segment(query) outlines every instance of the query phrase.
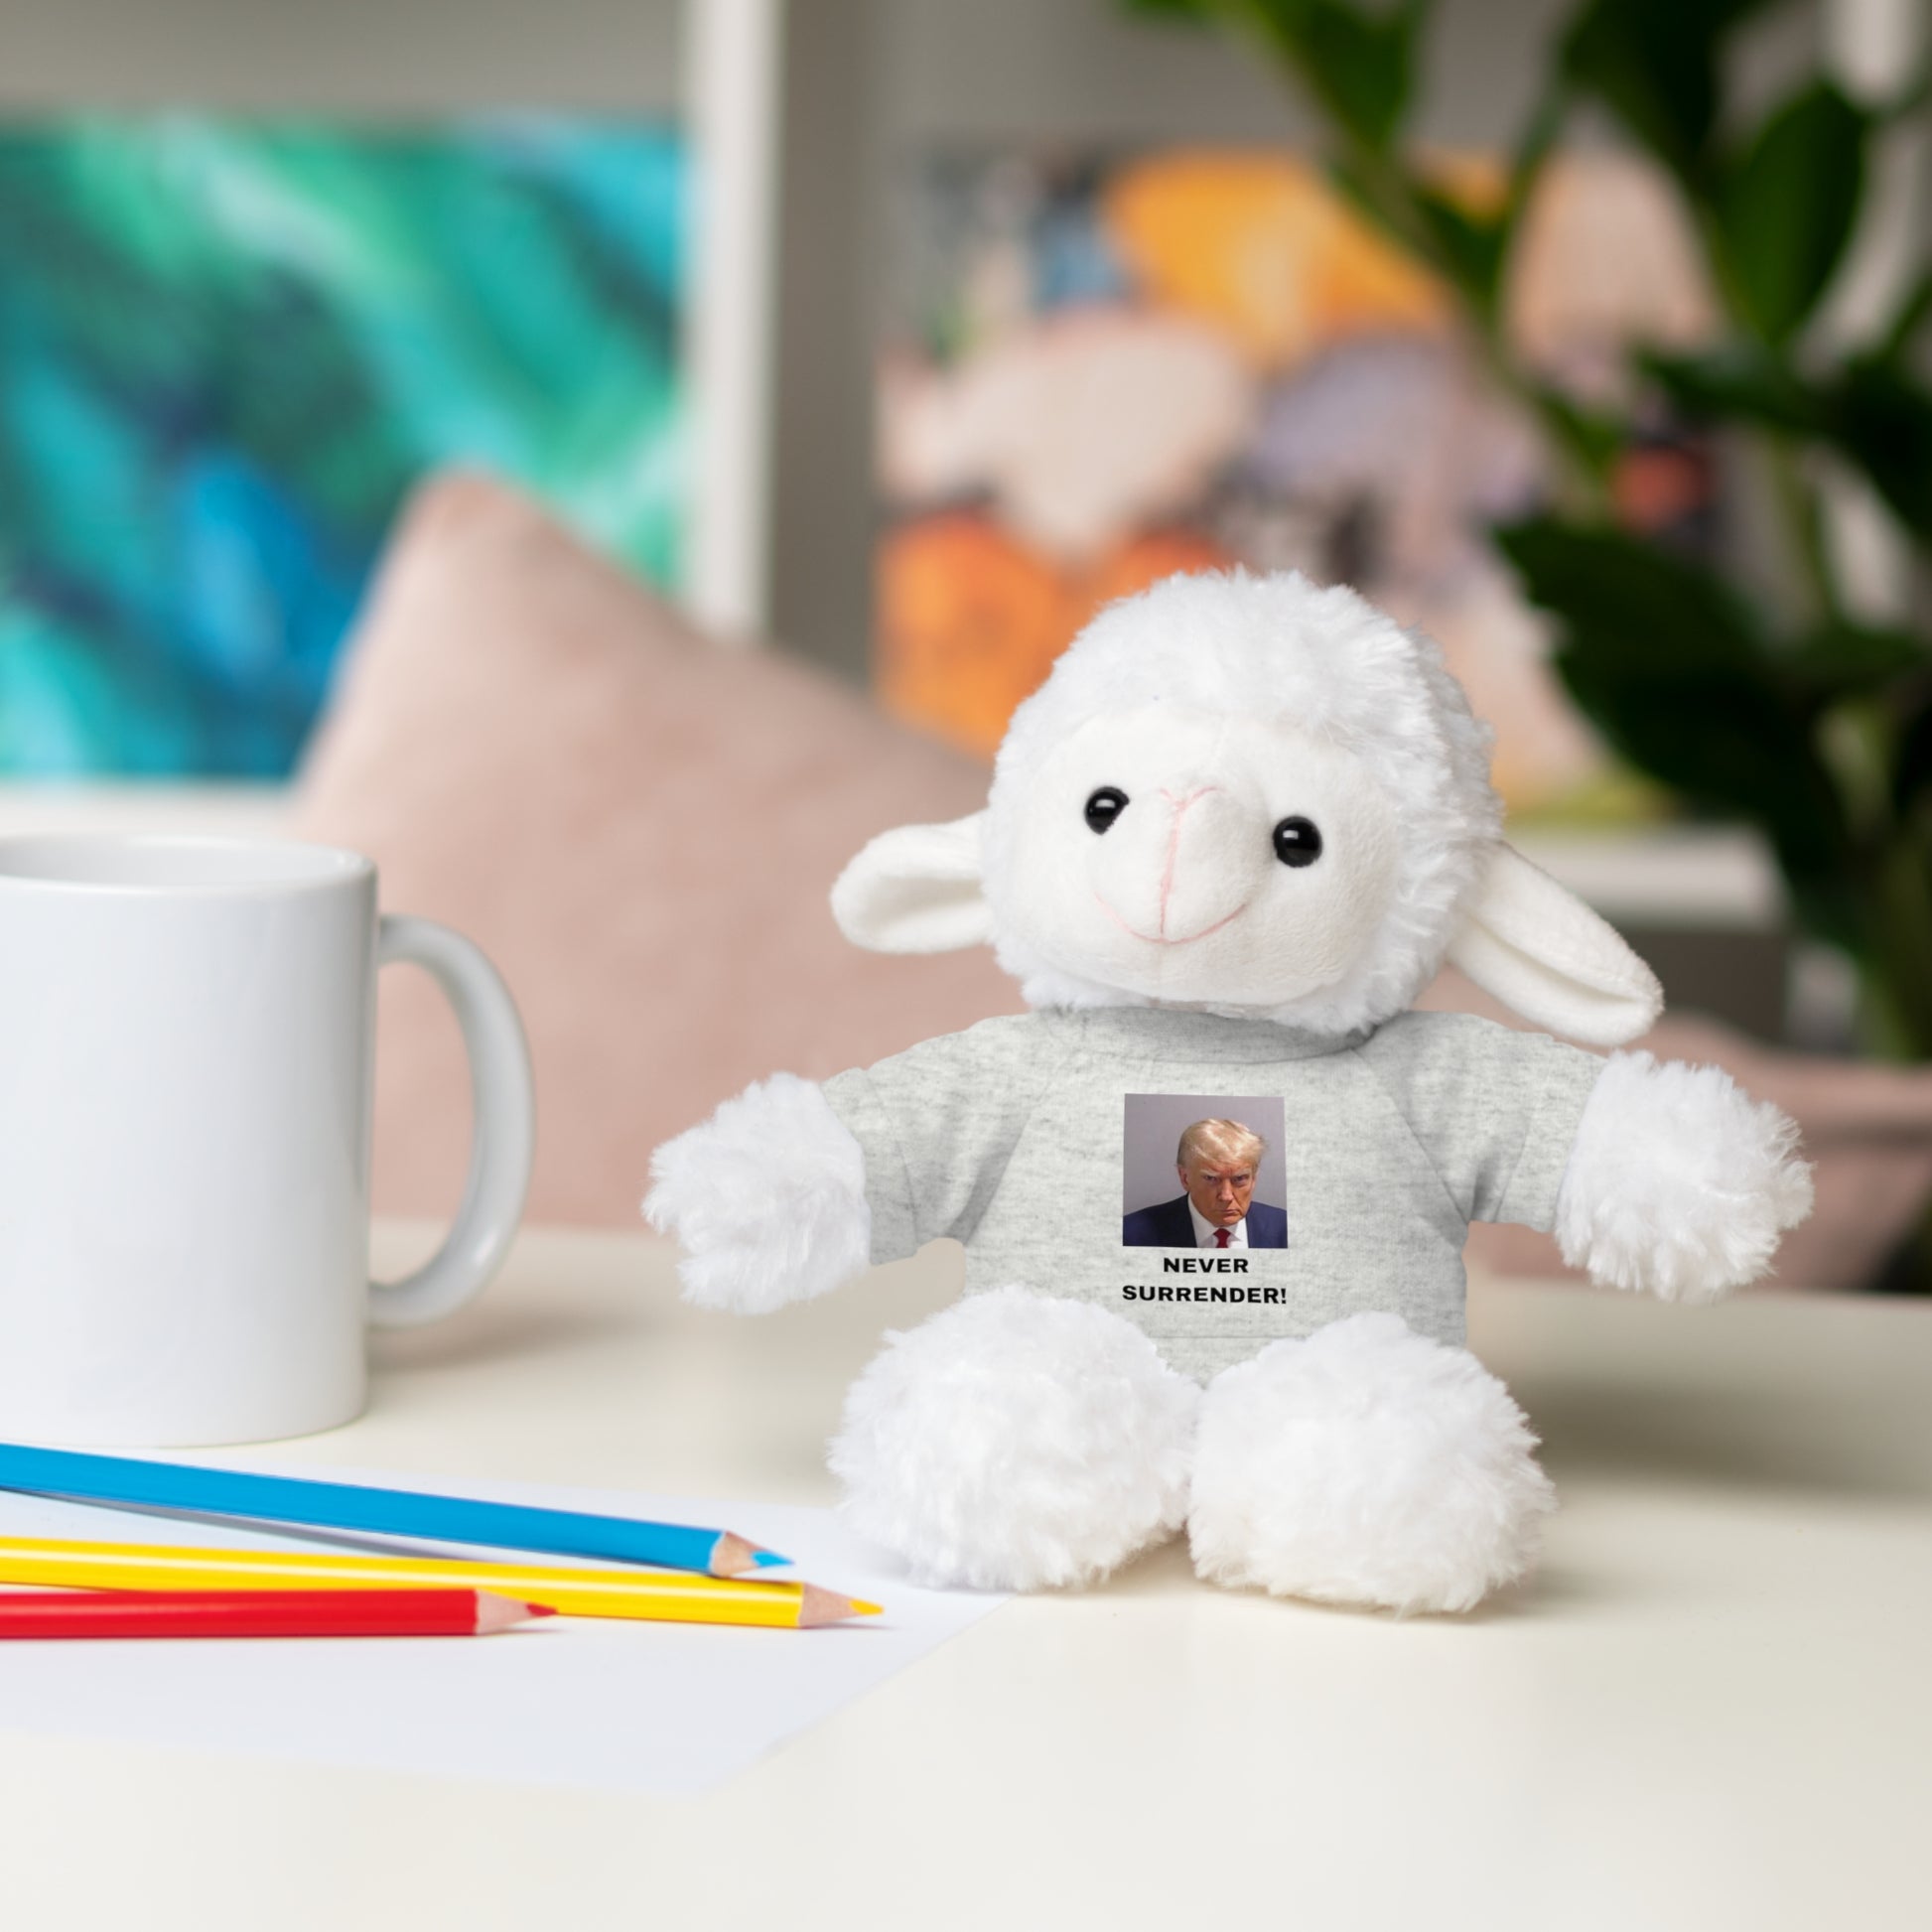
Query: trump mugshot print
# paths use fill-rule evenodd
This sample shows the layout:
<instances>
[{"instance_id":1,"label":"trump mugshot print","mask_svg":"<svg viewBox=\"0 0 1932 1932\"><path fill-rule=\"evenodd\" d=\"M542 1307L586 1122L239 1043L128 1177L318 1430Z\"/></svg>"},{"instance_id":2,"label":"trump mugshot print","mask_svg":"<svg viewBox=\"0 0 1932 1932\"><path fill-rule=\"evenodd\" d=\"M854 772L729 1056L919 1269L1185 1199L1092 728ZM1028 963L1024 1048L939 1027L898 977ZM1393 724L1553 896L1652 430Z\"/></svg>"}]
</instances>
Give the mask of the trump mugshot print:
<instances>
[{"instance_id":1,"label":"trump mugshot print","mask_svg":"<svg viewBox=\"0 0 1932 1932\"><path fill-rule=\"evenodd\" d=\"M1288 1244L1283 1100L1279 1097L1128 1094L1124 1104L1122 1246L1244 1252L1253 1249L1285 1249Z\"/></svg>"}]
</instances>

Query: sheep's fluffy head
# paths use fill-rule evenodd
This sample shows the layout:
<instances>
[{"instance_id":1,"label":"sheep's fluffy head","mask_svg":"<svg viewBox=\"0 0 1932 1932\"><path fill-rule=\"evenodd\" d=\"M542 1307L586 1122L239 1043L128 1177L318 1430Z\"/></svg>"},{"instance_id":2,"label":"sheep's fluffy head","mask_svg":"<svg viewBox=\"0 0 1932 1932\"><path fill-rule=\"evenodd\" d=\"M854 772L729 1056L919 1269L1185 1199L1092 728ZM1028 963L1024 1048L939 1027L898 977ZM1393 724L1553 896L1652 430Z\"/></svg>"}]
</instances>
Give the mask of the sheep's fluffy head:
<instances>
[{"instance_id":1,"label":"sheep's fluffy head","mask_svg":"<svg viewBox=\"0 0 1932 1932\"><path fill-rule=\"evenodd\" d=\"M1500 805L1487 779L1489 740L1431 646L1343 588L1319 589L1299 575L1176 577L1098 615L1015 717L999 756L985 823L984 885L1001 958L1037 1005L1152 1000L1253 1014L1311 1029L1342 1032L1403 1010L1430 975L1500 832Z\"/></svg>"},{"instance_id":2,"label":"sheep's fluffy head","mask_svg":"<svg viewBox=\"0 0 1932 1932\"><path fill-rule=\"evenodd\" d=\"M1486 777L1490 738L1428 640L1401 627L1346 588L1320 589L1296 573L1257 577L1238 572L1174 577L1096 616L1014 718L998 757L987 811L948 827L905 827L869 845L834 889L834 907L850 937L883 950L930 950L990 939L1032 1005L1173 1005L1333 1034L1372 1026L1406 1008L1451 950L1458 964L1529 1017L1604 1043L1630 1036L1655 1017L1656 982L1604 924L1501 843L1499 802Z\"/></svg>"}]
</instances>

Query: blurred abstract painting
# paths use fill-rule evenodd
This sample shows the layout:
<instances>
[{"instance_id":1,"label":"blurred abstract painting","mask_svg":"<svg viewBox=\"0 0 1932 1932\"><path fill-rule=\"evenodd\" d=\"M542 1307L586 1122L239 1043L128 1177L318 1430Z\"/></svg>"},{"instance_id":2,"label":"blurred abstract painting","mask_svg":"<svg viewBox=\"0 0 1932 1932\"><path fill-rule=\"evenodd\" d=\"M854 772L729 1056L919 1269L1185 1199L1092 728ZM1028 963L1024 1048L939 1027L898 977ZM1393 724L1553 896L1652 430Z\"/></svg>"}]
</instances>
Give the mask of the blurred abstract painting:
<instances>
[{"instance_id":1,"label":"blurred abstract painting","mask_svg":"<svg viewBox=\"0 0 1932 1932\"><path fill-rule=\"evenodd\" d=\"M877 683L893 710L974 752L991 752L1010 715L1093 609L1179 569L1247 564L1348 582L1437 639L1498 737L1494 776L1514 809L1562 817L1619 817L1650 808L1646 791L1614 766L1547 669L1545 632L1485 536L1490 522L1530 508L1551 483L1537 439L1457 339L1444 292L1351 211L1307 158L1276 151L1167 149L1129 154L938 154L907 174L897 210L880 388L880 474L886 517L878 562ZM1713 310L1679 211L1660 178L1624 156L1565 156L1552 165L1513 265L1508 323L1537 365L1579 399L1619 381L1627 342L1689 345L1711 329ZM1710 540L1715 488L1710 455L1682 425L1661 422L1618 480L1619 514L1695 546ZM1501 168L1478 157L1442 157L1443 192L1475 203L1504 191Z\"/></svg>"},{"instance_id":2,"label":"blurred abstract painting","mask_svg":"<svg viewBox=\"0 0 1932 1932\"><path fill-rule=\"evenodd\" d=\"M675 585L683 540L685 392L677 357L686 153L677 133L656 124L524 117L400 127L168 116L16 121L0 127L0 775L280 776L290 770L315 720L391 516L424 472L453 463L486 468L522 484L605 549L664 585Z\"/></svg>"}]
</instances>

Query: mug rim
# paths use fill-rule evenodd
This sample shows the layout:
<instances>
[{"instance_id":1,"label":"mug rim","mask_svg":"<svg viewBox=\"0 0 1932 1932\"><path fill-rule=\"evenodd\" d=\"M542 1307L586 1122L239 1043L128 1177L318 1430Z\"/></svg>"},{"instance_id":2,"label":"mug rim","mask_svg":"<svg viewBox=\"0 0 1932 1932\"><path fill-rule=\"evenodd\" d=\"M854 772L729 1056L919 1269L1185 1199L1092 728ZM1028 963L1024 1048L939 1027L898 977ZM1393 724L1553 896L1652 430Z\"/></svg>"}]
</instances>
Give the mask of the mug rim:
<instances>
[{"instance_id":1,"label":"mug rim","mask_svg":"<svg viewBox=\"0 0 1932 1932\"><path fill-rule=\"evenodd\" d=\"M374 861L347 847L274 835L264 837L216 833L79 831L0 833L0 893L54 894L108 897L231 899L286 896L363 884L375 878ZM140 855L236 862L234 876L137 877L134 870ZM28 855L39 853L49 868L71 862L74 873L28 868ZM91 857L96 877L81 869ZM113 876L118 861L127 876Z\"/></svg>"}]
</instances>

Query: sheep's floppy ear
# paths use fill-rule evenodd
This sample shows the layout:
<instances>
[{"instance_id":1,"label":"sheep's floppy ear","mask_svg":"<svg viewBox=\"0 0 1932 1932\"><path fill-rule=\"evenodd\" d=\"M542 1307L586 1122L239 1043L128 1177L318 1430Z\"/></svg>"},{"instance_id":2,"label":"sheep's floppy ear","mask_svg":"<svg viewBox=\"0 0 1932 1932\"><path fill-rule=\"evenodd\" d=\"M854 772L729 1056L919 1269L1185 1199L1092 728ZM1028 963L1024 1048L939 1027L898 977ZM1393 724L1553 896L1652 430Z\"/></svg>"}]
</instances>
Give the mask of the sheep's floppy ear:
<instances>
[{"instance_id":1,"label":"sheep's floppy ear","mask_svg":"<svg viewBox=\"0 0 1932 1932\"><path fill-rule=\"evenodd\" d=\"M953 950L992 941L992 916L981 890L983 812L948 824L903 826L875 837L850 863L832 888L831 905L842 932L855 943L870 950L894 953L927 953Z\"/></svg>"},{"instance_id":2,"label":"sheep's floppy ear","mask_svg":"<svg viewBox=\"0 0 1932 1932\"><path fill-rule=\"evenodd\" d=\"M1499 847L1465 921L1448 948L1448 960L1477 985L1531 1022L1580 1041L1602 1046L1619 1045L1648 1030L1662 1010L1662 990L1650 969L1600 916L1508 845Z\"/></svg>"}]
</instances>

